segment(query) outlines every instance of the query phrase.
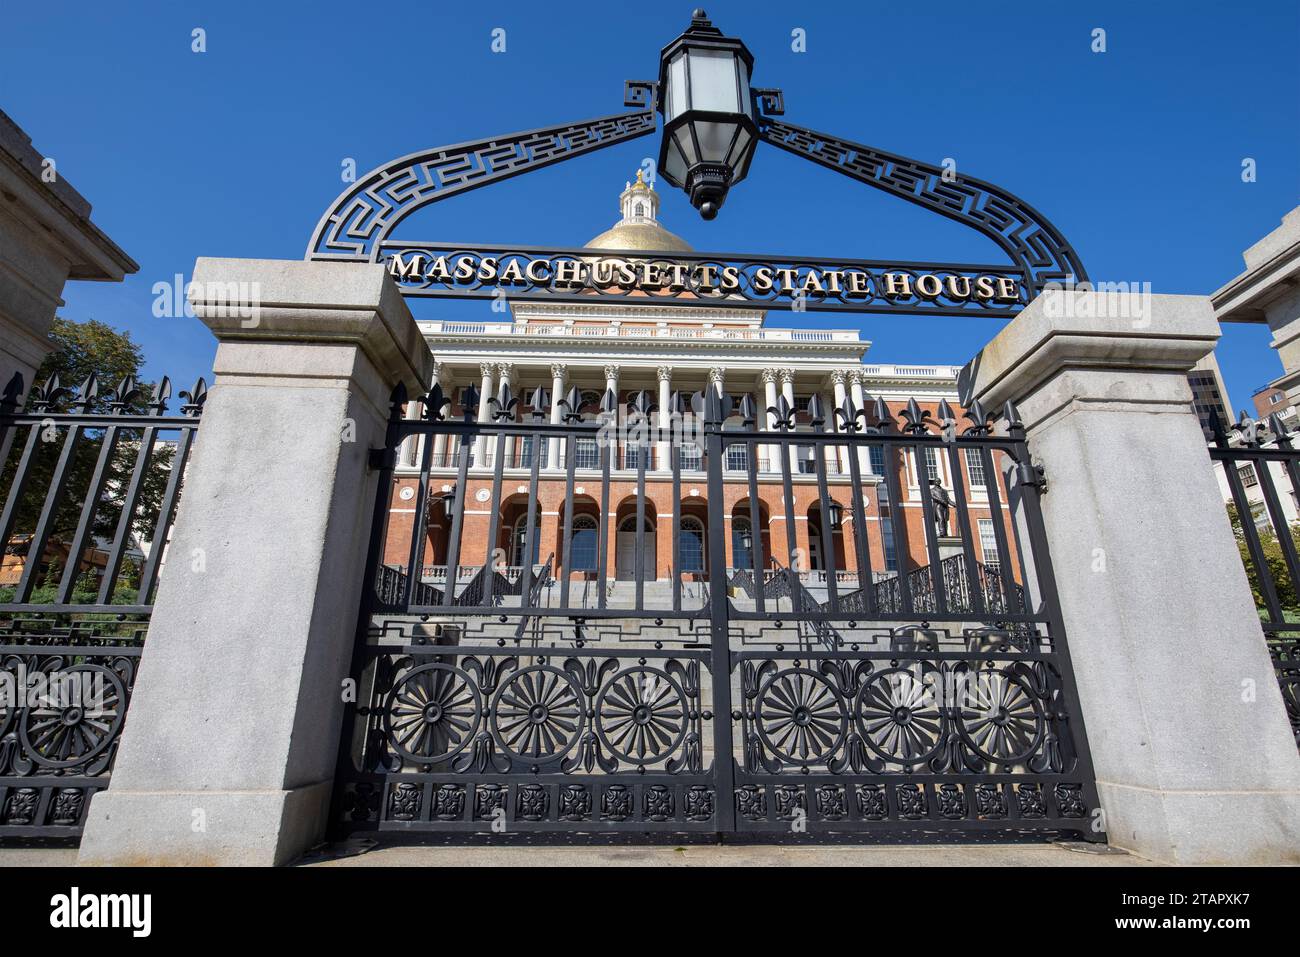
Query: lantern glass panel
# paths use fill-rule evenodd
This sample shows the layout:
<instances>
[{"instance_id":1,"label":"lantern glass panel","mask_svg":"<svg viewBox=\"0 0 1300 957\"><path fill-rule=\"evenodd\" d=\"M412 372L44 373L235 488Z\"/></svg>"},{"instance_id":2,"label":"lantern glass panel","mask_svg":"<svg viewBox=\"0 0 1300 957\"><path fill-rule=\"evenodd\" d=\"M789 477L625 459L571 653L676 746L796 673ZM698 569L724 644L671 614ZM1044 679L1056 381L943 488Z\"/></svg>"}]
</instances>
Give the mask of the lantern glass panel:
<instances>
[{"instance_id":1,"label":"lantern glass panel","mask_svg":"<svg viewBox=\"0 0 1300 957\"><path fill-rule=\"evenodd\" d=\"M728 165L739 171L739 165L751 138L750 134L747 129L742 127L726 161Z\"/></svg>"},{"instance_id":2,"label":"lantern glass panel","mask_svg":"<svg viewBox=\"0 0 1300 957\"><path fill-rule=\"evenodd\" d=\"M688 125L675 131L674 138L677 146L680 150L687 166L692 166L700 161Z\"/></svg>"},{"instance_id":3,"label":"lantern glass panel","mask_svg":"<svg viewBox=\"0 0 1300 957\"><path fill-rule=\"evenodd\" d=\"M726 161L729 148L735 136L736 125L732 123L705 121L697 121L694 125L701 156L705 162L722 163Z\"/></svg>"},{"instance_id":4,"label":"lantern glass panel","mask_svg":"<svg viewBox=\"0 0 1300 957\"><path fill-rule=\"evenodd\" d=\"M665 113L665 120L670 121L687 109L686 54L679 54L670 61L668 73L668 89L666 94Z\"/></svg>"},{"instance_id":5,"label":"lantern glass panel","mask_svg":"<svg viewBox=\"0 0 1300 957\"><path fill-rule=\"evenodd\" d=\"M737 78L737 66L744 67L729 52L708 50L691 50L689 54L690 60L691 109L722 112L741 112L741 106L738 95Z\"/></svg>"},{"instance_id":6,"label":"lantern glass panel","mask_svg":"<svg viewBox=\"0 0 1300 957\"><path fill-rule=\"evenodd\" d=\"M688 168L681 151L675 140L669 139L667 146L664 170L665 175L680 184L684 182Z\"/></svg>"}]
</instances>

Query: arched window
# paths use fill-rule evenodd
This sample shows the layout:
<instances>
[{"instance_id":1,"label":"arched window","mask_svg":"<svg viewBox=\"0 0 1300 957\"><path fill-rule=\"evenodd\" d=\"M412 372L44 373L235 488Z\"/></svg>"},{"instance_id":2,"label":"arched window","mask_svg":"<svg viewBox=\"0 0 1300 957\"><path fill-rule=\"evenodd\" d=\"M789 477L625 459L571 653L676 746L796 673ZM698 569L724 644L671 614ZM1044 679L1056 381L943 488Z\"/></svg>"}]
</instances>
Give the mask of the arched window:
<instances>
[{"instance_id":1,"label":"arched window","mask_svg":"<svg viewBox=\"0 0 1300 957\"><path fill-rule=\"evenodd\" d=\"M588 514L574 516L571 548L570 571L580 571L595 572L597 568L597 523L594 517Z\"/></svg>"},{"instance_id":2,"label":"arched window","mask_svg":"<svg viewBox=\"0 0 1300 957\"><path fill-rule=\"evenodd\" d=\"M634 203L633 214L636 217L640 217L644 216L644 206L641 202Z\"/></svg>"},{"instance_id":3,"label":"arched window","mask_svg":"<svg viewBox=\"0 0 1300 957\"><path fill-rule=\"evenodd\" d=\"M737 569L752 569L752 553L751 549L753 544L752 527L748 518L737 517L732 520L732 535L733 567Z\"/></svg>"},{"instance_id":4,"label":"arched window","mask_svg":"<svg viewBox=\"0 0 1300 957\"><path fill-rule=\"evenodd\" d=\"M680 522L679 548L680 570L684 572L705 572L705 564L704 529L700 519L690 516L684 516Z\"/></svg>"},{"instance_id":5,"label":"arched window","mask_svg":"<svg viewBox=\"0 0 1300 957\"><path fill-rule=\"evenodd\" d=\"M520 515L515 522L512 533L510 556L510 566L520 567L526 563L524 559L527 533L527 512ZM540 546L540 519L535 519L534 526L532 554L530 564L537 564Z\"/></svg>"}]
</instances>

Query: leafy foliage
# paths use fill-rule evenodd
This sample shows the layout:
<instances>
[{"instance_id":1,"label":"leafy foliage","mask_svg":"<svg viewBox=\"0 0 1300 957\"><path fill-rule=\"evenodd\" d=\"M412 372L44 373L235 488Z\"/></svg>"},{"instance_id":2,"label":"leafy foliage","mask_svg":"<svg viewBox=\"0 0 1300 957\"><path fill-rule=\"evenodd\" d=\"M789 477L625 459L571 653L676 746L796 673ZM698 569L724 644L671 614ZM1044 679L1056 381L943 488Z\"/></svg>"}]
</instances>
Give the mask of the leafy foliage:
<instances>
[{"instance_id":1,"label":"leafy foliage","mask_svg":"<svg viewBox=\"0 0 1300 957\"><path fill-rule=\"evenodd\" d=\"M1290 616L1300 614L1300 599L1292 582L1283 551L1281 542L1270 523L1257 528L1266 567L1274 585L1277 596L1286 620L1292 620ZM1227 509L1231 525L1248 577L1255 603L1262 616L1267 617L1267 606L1261 586L1259 575L1251 556L1241 519L1234 504L1228 504ZM1287 531L1300 553L1300 525L1292 525Z\"/></svg>"}]
</instances>

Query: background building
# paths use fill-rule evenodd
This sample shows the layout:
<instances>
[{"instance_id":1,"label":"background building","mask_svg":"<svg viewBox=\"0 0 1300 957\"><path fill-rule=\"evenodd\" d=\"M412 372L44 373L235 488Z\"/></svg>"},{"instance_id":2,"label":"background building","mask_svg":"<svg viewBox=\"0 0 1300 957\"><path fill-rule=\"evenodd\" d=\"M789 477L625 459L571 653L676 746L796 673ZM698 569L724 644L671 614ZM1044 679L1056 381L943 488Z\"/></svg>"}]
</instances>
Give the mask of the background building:
<instances>
[{"instance_id":1,"label":"background building","mask_svg":"<svg viewBox=\"0 0 1300 957\"><path fill-rule=\"evenodd\" d=\"M490 401L505 385L520 402L515 419L528 422L527 398L537 386L550 390L546 421L560 422L565 394L576 387L587 404L582 418L596 419L602 395L613 392L621 420L639 392L650 394L658 426L668 428L672 396L712 388L732 395L751 394L762 411L778 405L781 396L795 411L796 431L813 431L809 402L818 395L828 414L850 398L859 410L882 398L896 417L911 398L932 418L945 400L959 413L954 365L863 363L870 346L855 329L788 328L770 324L766 312L725 306L511 302L500 322L431 321L419 323L436 361L436 382L452 402L451 414L490 422ZM828 565L823 550L820 513L814 445L788 447L796 514L792 533L787 529L778 446L730 446L725 451L725 501L708 502L700 450L682 449L682 512L674 517L668 441L655 441L646 449L622 441L612 454L606 572L610 580L627 581L637 574L636 525L638 456L645 455L646 489L644 579L663 582L672 573L672 521L679 523L681 572L696 579L705 578L708 509L721 507L728 527L728 572L751 567L751 536L759 535L763 564L769 568L787 565L791 533L797 562L814 588ZM600 451L595 440L580 440L575 449L577 476L592 475L592 488L575 490L571 568L562 568L565 482L562 440L537 441L529 435L499 449L490 437L473 450L458 577L473 575L490 546L510 568L553 559L552 568L575 577L593 579L598 572ZM889 500L884 451L878 447L857 451L875 579L927 565L922 496L935 478L948 490L955 488L950 460L932 447L894 462L901 502ZM386 558L394 564L406 564L420 469L428 464L431 488L425 578L443 579L450 528L440 498L453 494L459 451L456 438L439 435L429 450L413 439L402 449ZM621 193L619 222L587 243L586 249L691 251L689 245L658 222L659 196L639 178ZM995 569L998 559L983 463L970 457L959 480L971 493L975 555ZM824 469L837 503L847 509L852 492L847 448L824 446ZM503 500L496 541L491 542L491 516L473 503L489 501L496 455L517 493ZM840 579L857 582L857 561L848 520L831 532ZM525 555L528 476L537 457L542 477L533 556ZM758 474L758 509L750 503L748 481L752 469ZM906 554L900 556L893 524L903 523ZM471 384L478 392L476 408L465 409ZM949 539L960 541L954 518ZM774 418L761 411L769 429Z\"/></svg>"}]
</instances>

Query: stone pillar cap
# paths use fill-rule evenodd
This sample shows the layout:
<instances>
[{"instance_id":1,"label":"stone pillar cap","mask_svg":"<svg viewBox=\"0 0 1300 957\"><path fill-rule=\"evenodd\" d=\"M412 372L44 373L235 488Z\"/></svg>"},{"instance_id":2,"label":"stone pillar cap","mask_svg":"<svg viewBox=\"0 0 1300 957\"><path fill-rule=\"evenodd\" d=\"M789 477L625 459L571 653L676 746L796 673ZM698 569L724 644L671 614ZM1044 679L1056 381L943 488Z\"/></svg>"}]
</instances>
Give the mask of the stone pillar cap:
<instances>
[{"instance_id":1,"label":"stone pillar cap","mask_svg":"<svg viewBox=\"0 0 1300 957\"><path fill-rule=\"evenodd\" d=\"M1087 291L1048 291L1036 298L963 368L958 378L960 398L965 406L977 399L988 409L997 409L1009 400L1018 403L1061 370L1072 368L1186 372L1215 347L1221 332L1209 297Z\"/></svg>"},{"instance_id":2,"label":"stone pillar cap","mask_svg":"<svg viewBox=\"0 0 1300 957\"><path fill-rule=\"evenodd\" d=\"M314 342L356 345L387 376L404 383L412 393L423 393L433 375L433 357L395 283L381 264L211 258L201 257L196 262L193 281L186 293L196 313L221 342Z\"/></svg>"}]
</instances>

